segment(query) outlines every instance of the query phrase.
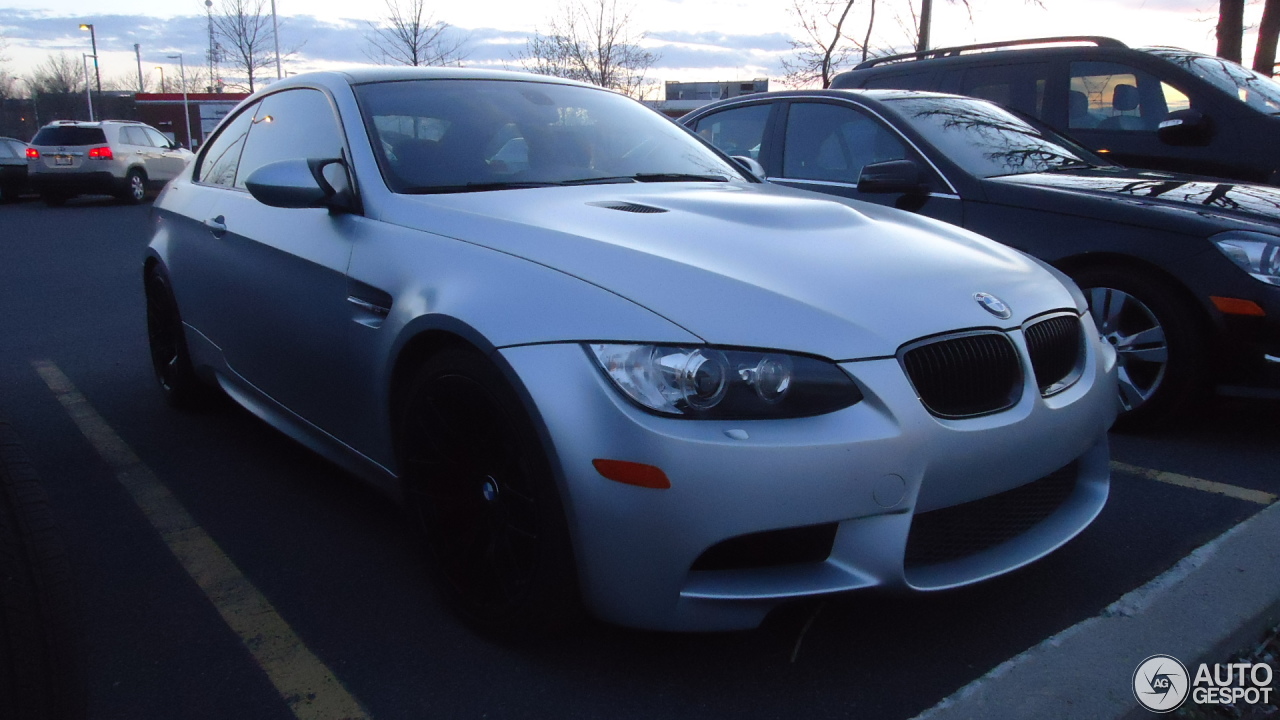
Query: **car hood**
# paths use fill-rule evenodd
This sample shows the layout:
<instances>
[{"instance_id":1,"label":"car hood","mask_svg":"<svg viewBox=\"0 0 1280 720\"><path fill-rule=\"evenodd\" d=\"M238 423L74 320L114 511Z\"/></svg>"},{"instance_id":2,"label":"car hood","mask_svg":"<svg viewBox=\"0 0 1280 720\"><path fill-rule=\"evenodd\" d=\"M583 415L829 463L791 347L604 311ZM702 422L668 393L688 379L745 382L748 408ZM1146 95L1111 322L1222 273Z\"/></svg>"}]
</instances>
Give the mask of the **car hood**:
<instances>
[{"instance_id":1,"label":"car hood","mask_svg":"<svg viewBox=\"0 0 1280 720\"><path fill-rule=\"evenodd\" d=\"M890 356L906 341L959 328L1015 326L1034 313L1075 306L1071 292L1024 254L951 226L895 210L762 184L678 183L544 188L433 196L396 196L380 219L481 245L565 272L648 308L710 343L808 352L838 360ZM1011 320L998 320L973 298L978 292L994 293L1014 310Z\"/></svg>"},{"instance_id":2,"label":"car hood","mask_svg":"<svg viewBox=\"0 0 1280 720\"><path fill-rule=\"evenodd\" d=\"M1059 210L1182 232L1197 231L1207 234L1231 228L1243 227L1280 234L1280 188L1187 175L1130 169L1099 168L1093 170L1065 171L1004 176L988 179L991 200L1002 200L1001 188L1033 188L1051 192L1057 197ZM1061 206L1062 193L1070 193L1083 201L1068 207Z\"/></svg>"}]
</instances>

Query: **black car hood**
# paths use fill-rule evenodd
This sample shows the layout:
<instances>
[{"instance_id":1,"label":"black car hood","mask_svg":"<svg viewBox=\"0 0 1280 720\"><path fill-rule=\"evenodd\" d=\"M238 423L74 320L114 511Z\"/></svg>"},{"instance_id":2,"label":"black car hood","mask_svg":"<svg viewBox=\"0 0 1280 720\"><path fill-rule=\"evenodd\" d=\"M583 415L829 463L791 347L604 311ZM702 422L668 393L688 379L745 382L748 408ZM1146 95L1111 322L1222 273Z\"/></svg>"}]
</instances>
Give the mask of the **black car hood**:
<instances>
[{"instance_id":1,"label":"black car hood","mask_svg":"<svg viewBox=\"0 0 1280 720\"><path fill-rule=\"evenodd\" d=\"M1099 168L993 177L987 180L989 199L995 202L1009 201L1026 202L1026 197L1004 197L1009 194L1023 196L1016 189L1024 188L1044 191L1045 200L1055 197L1065 202L1064 193L1069 193L1077 202L1054 203L1053 209L1070 214L1094 216L1138 225L1190 232L1244 228L1280 234L1280 188L1186 175L1131 169Z\"/></svg>"}]
</instances>

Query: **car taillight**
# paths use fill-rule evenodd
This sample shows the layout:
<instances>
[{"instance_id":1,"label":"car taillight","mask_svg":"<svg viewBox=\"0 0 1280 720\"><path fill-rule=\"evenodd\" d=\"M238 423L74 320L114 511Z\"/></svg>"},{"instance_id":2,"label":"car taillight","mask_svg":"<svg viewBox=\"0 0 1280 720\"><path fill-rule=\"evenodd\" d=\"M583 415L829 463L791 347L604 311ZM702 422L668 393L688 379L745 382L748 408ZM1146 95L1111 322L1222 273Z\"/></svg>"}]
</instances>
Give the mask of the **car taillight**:
<instances>
[{"instance_id":1,"label":"car taillight","mask_svg":"<svg viewBox=\"0 0 1280 720\"><path fill-rule=\"evenodd\" d=\"M26 157L30 159L40 159L40 153L37 149L33 148L26 148Z\"/></svg>"},{"instance_id":2,"label":"car taillight","mask_svg":"<svg viewBox=\"0 0 1280 720\"><path fill-rule=\"evenodd\" d=\"M111 147L101 147L91 148L88 153L88 157L93 158L107 159L108 160L113 159L113 155Z\"/></svg>"}]
</instances>

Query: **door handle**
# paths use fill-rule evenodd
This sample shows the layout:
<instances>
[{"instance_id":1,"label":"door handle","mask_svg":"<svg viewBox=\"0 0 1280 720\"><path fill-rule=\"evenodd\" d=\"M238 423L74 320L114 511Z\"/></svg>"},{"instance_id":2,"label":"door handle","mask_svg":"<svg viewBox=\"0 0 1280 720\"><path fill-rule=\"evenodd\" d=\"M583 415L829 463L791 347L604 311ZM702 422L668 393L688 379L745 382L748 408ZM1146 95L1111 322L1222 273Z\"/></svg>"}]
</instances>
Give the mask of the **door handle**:
<instances>
[{"instance_id":1,"label":"door handle","mask_svg":"<svg viewBox=\"0 0 1280 720\"><path fill-rule=\"evenodd\" d=\"M227 232L227 228L225 224L225 219L222 214L213 218L208 219L204 221L204 225L208 228L215 237L220 238L224 236Z\"/></svg>"}]
</instances>

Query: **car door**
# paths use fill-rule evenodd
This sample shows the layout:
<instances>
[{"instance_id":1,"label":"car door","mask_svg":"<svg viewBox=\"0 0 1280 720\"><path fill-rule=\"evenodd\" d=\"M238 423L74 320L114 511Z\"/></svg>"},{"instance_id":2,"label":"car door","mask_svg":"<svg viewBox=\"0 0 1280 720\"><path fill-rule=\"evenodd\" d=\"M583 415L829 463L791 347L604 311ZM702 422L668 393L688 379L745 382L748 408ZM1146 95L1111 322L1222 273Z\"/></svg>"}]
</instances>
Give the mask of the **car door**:
<instances>
[{"instance_id":1,"label":"car door","mask_svg":"<svg viewBox=\"0 0 1280 720\"><path fill-rule=\"evenodd\" d=\"M246 180L256 169L281 160L347 157L345 138L330 98L318 89L296 88L266 96L258 107L242 151L231 191L223 193L212 213L210 233L221 247L216 271L234 293L221 341L224 354L231 368L254 388L311 423L332 433L342 391L334 382L345 363L345 331L351 315L345 278L357 216L331 213L325 209L291 209L270 207L259 202L244 189Z\"/></svg>"},{"instance_id":2,"label":"car door","mask_svg":"<svg viewBox=\"0 0 1280 720\"><path fill-rule=\"evenodd\" d=\"M1231 133L1218 132L1207 147L1175 147L1162 143L1157 134L1159 125L1172 111L1194 109L1222 121L1228 119L1211 101L1172 78L1164 79L1149 71L1130 64L1111 61L1074 61L1069 64L1067 132L1081 144L1121 164L1143 168L1230 177L1239 173L1229 158L1240 155Z\"/></svg>"},{"instance_id":3,"label":"car door","mask_svg":"<svg viewBox=\"0 0 1280 720\"><path fill-rule=\"evenodd\" d=\"M145 135L149 142L155 149L156 154L152 166L148 168L149 176L153 179L160 182L167 182L181 173L190 157L189 153L184 152L173 144L160 132L149 127L139 128Z\"/></svg>"},{"instance_id":4,"label":"car door","mask_svg":"<svg viewBox=\"0 0 1280 720\"><path fill-rule=\"evenodd\" d=\"M159 151L147 137L140 126L125 125L118 128L118 141L124 151L129 157L125 159L128 166L141 165L150 179L156 179L154 174L159 158Z\"/></svg>"}]
</instances>

